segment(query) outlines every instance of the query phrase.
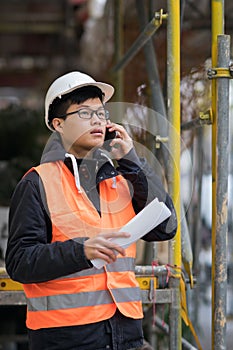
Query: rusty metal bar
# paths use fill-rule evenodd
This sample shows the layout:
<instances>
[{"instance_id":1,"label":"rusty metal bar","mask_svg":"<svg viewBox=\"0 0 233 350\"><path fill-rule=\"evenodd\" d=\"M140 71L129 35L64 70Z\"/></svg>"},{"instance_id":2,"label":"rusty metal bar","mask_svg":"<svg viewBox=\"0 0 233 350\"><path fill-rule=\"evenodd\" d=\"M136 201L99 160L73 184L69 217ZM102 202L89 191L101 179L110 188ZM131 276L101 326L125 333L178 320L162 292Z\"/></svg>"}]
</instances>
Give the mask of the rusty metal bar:
<instances>
[{"instance_id":1,"label":"rusty metal bar","mask_svg":"<svg viewBox=\"0 0 233 350\"><path fill-rule=\"evenodd\" d=\"M169 306L169 327L170 331L169 344L169 350L180 350L182 349L181 338L182 340L181 323L181 318L180 313L181 305L180 284L180 280L177 278L170 278L169 281L169 287L173 292L173 301Z\"/></svg>"},{"instance_id":2,"label":"rusty metal bar","mask_svg":"<svg viewBox=\"0 0 233 350\"><path fill-rule=\"evenodd\" d=\"M203 113L202 111L198 117L192 120L181 124L181 130L184 131L189 130L193 128L196 128L201 127L205 125L211 125L212 123L212 110L209 110Z\"/></svg>"},{"instance_id":3,"label":"rusty metal bar","mask_svg":"<svg viewBox=\"0 0 233 350\"><path fill-rule=\"evenodd\" d=\"M168 272L168 271L165 265L155 266L152 267L151 265L138 265L135 267L135 271L136 275L147 275L152 276L152 275L157 277L162 276L166 276Z\"/></svg>"},{"instance_id":4,"label":"rusty metal bar","mask_svg":"<svg viewBox=\"0 0 233 350\"><path fill-rule=\"evenodd\" d=\"M215 261L214 260L215 271L214 287L215 295L213 314L214 318L214 327L213 331L214 341L214 349L226 350L226 308L227 286L227 240L228 224L227 220L228 184L228 166L229 144L229 78L221 78L217 80L217 142L216 146L217 160L216 196L217 211L216 220ZM230 36L226 35L218 35L218 50L217 61L218 67L229 67L230 61Z\"/></svg>"}]
</instances>

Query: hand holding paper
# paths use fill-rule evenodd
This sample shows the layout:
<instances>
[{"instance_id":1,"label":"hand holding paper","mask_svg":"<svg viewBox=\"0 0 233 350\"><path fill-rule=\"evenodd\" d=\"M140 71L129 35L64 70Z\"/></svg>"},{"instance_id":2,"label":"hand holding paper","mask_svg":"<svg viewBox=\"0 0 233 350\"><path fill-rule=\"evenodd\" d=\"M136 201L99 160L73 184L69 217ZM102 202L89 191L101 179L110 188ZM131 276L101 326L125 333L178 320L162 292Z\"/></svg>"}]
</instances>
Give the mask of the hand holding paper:
<instances>
[{"instance_id":1,"label":"hand holding paper","mask_svg":"<svg viewBox=\"0 0 233 350\"><path fill-rule=\"evenodd\" d=\"M115 238L111 239L111 240L124 248L126 248L131 244L135 242L149 232L155 227L168 218L171 214L170 210L167 207L163 202L159 202L157 198L156 198L149 204L131 220L118 231L121 232L126 232L130 233L130 238ZM101 259L94 259L90 262L98 269L105 265L105 261Z\"/></svg>"}]
</instances>

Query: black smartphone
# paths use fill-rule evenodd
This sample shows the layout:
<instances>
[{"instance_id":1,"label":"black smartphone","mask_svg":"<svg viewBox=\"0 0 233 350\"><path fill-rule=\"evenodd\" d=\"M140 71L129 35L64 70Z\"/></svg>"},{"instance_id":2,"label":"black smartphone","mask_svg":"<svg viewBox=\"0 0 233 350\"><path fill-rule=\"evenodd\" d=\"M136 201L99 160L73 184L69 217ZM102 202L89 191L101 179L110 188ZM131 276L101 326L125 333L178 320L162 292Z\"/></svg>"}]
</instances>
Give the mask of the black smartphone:
<instances>
[{"instance_id":1,"label":"black smartphone","mask_svg":"<svg viewBox=\"0 0 233 350\"><path fill-rule=\"evenodd\" d=\"M110 147L111 140L115 138L116 136L116 131L110 132L108 128L106 128L106 130L104 142L103 146L107 151L111 151L111 145Z\"/></svg>"}]
</instances>

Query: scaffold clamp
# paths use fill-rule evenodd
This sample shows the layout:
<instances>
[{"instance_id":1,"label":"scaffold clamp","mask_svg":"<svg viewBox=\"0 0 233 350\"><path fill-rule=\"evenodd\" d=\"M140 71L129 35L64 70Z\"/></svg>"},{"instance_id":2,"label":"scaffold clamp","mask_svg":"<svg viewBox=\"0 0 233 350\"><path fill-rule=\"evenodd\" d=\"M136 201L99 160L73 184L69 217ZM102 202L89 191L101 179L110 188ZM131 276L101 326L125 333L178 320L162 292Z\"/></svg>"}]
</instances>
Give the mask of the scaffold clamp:
<instances>
[{"instance_id":1,"label":"scaffold clamp","mask_svg":"<svg viewBox=\"0 0 233 350\"><path fill-rule=\"evenodd\" d=\"M160 148L162 142L163 143L167 143L169 139L169 138L165 136L166 137L159 136L161 135L156 135L155 138L155 148L158 149Z\"/></svg>"},{"instance_id":2,"label":"scaffold clamp","mask_svg":"<svg viewBox=\"0 0 233 350\"><path fill-rule=\"evenodd\" d=\"M160 26L162 23L162 21L167 19L168 18L168 14L167 13L163 13L163 9L160 9L160 11L155 12L154 18L155 22L155 26Z\"/></svg>"},{"instance_id":3,"label":"scaffold clamp","mask_svg":"<svg viewBox=\"0 0 233 350\"><path fill-rule=\"evenodd\" d=\"M209 79L226 78L232 79L233 77L233 67L231 64L228 68L224 67L217 67L208 69L207 74L207 75Z\"/></svg>"}]
</instances>

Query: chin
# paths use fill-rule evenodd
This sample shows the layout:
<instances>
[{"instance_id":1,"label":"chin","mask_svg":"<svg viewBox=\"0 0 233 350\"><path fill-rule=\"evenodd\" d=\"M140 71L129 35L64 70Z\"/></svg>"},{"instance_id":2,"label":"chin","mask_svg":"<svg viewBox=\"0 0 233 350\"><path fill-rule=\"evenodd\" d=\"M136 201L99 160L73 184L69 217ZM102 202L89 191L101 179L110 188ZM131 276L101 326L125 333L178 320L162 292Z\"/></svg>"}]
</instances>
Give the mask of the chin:
<instances>
[{"instance_id":1,"label":"chin","mask_svg":"<svg viewBox=\"0 0 233 350\"><path fill-rule=\"evenodd\" d=\"M97 142L93 142L93 146L91 147L102 147L104 143L103 141L99 141Z\"/></svg>"}]
</instances>

